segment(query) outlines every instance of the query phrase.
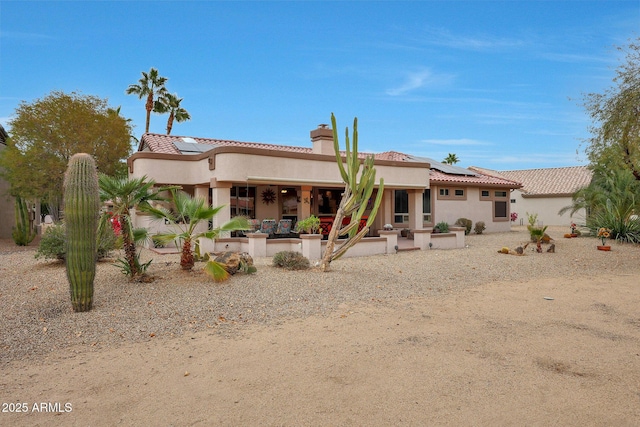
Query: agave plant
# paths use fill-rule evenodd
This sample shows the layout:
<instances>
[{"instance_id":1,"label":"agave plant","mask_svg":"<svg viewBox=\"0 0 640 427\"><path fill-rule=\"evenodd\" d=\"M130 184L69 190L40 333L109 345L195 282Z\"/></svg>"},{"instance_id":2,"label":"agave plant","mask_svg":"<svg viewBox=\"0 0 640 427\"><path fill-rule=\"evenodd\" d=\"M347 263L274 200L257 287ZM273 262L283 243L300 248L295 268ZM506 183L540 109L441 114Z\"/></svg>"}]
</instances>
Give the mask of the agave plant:
<instances>
[{"instance_id":1,"label":"agave plant","mask_svg":"<svg viewBox=\"0 0 640 427\"><path fill-rule=\"evenodd\" d=\"M235 217L221 225L210 230L205 227L225 206L212 207L208 205L205 199L198 197L192 197L183 191L173 189L171 192L174 209L146 207L145 210L158 220L164 220L171 230L153 236L158 242L165 243L174 241L181 246L181 257L180 264L182 269L191 270L195 264L195 260L201 257L198 241L199 238L215 239L223 232L250 229L250 225L246 217ZM208 260L205 270L217 281L226 279L226 272L219 262Z\"/></svg>"}]
</instances>

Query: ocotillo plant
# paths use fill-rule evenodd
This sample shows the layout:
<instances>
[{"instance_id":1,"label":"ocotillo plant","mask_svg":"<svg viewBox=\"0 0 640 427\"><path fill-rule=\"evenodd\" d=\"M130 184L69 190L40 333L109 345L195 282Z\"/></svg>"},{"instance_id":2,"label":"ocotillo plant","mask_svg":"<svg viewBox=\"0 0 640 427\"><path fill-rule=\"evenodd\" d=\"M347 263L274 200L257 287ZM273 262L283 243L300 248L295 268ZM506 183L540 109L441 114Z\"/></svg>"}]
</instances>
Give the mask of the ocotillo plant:
<instances>
[{"instance_id":1,"label":"ocotillo plant","mask_svg":"<svg viewBox=\"0 0 640 427\"><path fill-rule=\"evenodd\" d=\"M353 146L350 147L348 126L345 133L346 144L345 157L346 168L343 162L340 151L335 115L332 112L331 119L333 131L334 149L339 169L345 184L345 189L340 203L329 235L327 245L321 263L321 270L328 271L332 260L338 259L368 233L370 227L374 220L381 202L384 188L384 179L380 179L377 195L374 203L365 225L362 229L358 231L360 221L367 207L375 185L376 173L374 166L374 159L372 155L365 157L362 172L358 180L358 175L361 165L358 153L358 143L357 118L354 119L353 132ZM348 238L335 249L335 245L338 237L348 234ZM350 215L350 223L342 228L342 219Z\"/></svg>"},{"instance_id":2,"label":"ocotillo plant","mask_svg":"<svg viewBox=\"0 0 640 427\"><path fill-rule=\"evenodd\" d=\"M19 246L27 246L35 237L36 233L30 224L28 207L25 201L21 197L17 196L15 198L15 218L16 224L12 231L12 237L15 243Z\"/></svg>"},{"instance_id":3,"label":"ocotillo plant","mask_svg":"<svg viewBox=\"0 0 640 427\"><path fill-rule=\"evenodd\" d=\"M97 170L92 155L80 153L72 156L69 162L64 181L64 212L66 228L66 270L70 288L71 300L74 311L79 312L90 311L92 304L95 273L96 271L97 235L98 218L100 203Z\"/></svg>"}]
</instances>

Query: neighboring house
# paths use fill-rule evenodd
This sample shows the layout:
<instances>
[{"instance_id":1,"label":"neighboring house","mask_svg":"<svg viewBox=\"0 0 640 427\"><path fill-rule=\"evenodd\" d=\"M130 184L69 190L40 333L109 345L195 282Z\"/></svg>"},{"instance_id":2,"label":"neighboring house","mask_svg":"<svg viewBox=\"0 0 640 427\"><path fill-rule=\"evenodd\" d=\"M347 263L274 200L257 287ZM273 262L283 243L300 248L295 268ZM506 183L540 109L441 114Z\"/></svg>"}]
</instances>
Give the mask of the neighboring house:
<instances>
[{"instance_id":1,"label":"neighboring house","mask_svg":"<svg viewBox=\"0 0 640 427\"><path fill-rule=\"evenodd\" d=\"M138 150L128 159L129 173L132 177L146 176L163 185L177 184L190 194L206 198L214 205L229 205L216 217L216 223L224 222L234 215L244 215L255 219L286 218L299 221L313 214L329 220L335 215L344 187L335 159L332 130L326 125L321 125L310 133L312 147L299 147L146 133L142 136ZM432 161L428 159L392 151L374 154L377 183L382 176L385 184L382 202L370 234L375 235L387 224L391 224L397 229L425 229L440 221L447 221L452 225L459 217L485 221L488 231L509 230L509 198L502 196L520 185L515 182ZM143 217L136 220L138 225L150 226Z\"/></svg>"},{"instance_id":2,"label":"neighboring house","mask_svg":"<svg viewBox=\"0 0 640 427\"><path fill-rule=\"evenodd\" d=\"M8 239L12 237L12 228L15 223L15 215L14 198L9 195L10 184L5 180L0 177L0 238L4 239ZM6 148L6 140L8 139L8 135L4 128L0 124L0 152Z\"/></svg>"},{"instance_id":3,"label":"neighboring house","mask_svg":"<svg viewBox=\"0 0 640 427\"><path fill-rule=\"evenodd\" d=\"M473 167L472 170L515 181L522 183L522 188L514 190L511 195L511 207L513 211L518 213L518 224L527 224L527 214L538 214L538 221L541 225L568 226L573 222L579 225L585 223L586 213L583 209L578 211L571 216L569 211L560 216L559 211L563 208L572 204L572 196L576 191L589 185L592 178L592 172L585 166L575 166L573 167L546 168L522 170L494 171Z\"/></svg>"}]
</instances>

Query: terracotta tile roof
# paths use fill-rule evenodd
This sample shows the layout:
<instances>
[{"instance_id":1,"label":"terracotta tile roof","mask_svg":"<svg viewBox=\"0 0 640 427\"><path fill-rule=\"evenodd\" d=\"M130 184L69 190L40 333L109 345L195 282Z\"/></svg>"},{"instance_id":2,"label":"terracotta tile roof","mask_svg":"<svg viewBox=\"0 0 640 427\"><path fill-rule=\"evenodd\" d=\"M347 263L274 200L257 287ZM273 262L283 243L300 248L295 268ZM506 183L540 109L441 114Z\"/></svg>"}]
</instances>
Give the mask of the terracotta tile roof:
<instances>
[{"instance_id":1,"label":"terracotta tile roof","mask_svg":"<svg viewBox=\"0 0 640 427\"><path fill-rule=\"evenodd\" d=\"M474 175L447 174L432 168L430 171L430 182L433 184L445 183L457 184L455 183L483 186L483 185L490 186L498 186L512 188L520 188L521 185L517 182L505 178L501 178L481 173L476 170Z\"/></svg>"},{"instance_id":2,"label":"terracotta tile roof","mask_svg":"<svg viewBox=\"0 0 640 427\"><path fill-rule=\"evenodd\" d=\"M207 145L211 145L211 148L222 146L230 146L247 147L303 153L311 153L311 148L260 143L244 142L229 140L223 140L207 138L189 137L170 135L147 133L142 136L138 151L148 151L160 153L175 154L182 154L174 144L174 141L183 142L189 142Z\"/></svg>"},{"instance_id":3,"label":"terracotta tile roof","mask_svg":"<svg viewBox=\"0 0 640 427\"><path fill-rule=\"evenodd\" d=\"M175 154L182 154L173 142L183 143L187 142L206 145L211 145L211 148L223 146L231 146L274 150L299 153L312 153L312 147L291 146L230 140L223 140L207 138L178 136L162 134L147 133L142 136L138 151L149 151L158 153ZM373 154L376 160L407 161L420 161L409 155L394 151L388 151L386 152ZM359 153L359 157L363 158L373 153Z\"/></svg>"},{"instance_id":4,"label":"terracotta tile roof","mask_svg":"<svg viewBox=\"0 0 640 427\"><path fill-rule=\"evenodd\" d=\"M521 182L523 186L521 190L525 195L532 196L544 196L548 195L561 196L567 196L572 194L577 190L586 186L591 182L592 172L585 166L572 166L574 167L544 168L523 170L497 171L484 170L480 168L471 168L474 170L484 173L490 173L496 176Z\"/></svg>"}]
</instances>

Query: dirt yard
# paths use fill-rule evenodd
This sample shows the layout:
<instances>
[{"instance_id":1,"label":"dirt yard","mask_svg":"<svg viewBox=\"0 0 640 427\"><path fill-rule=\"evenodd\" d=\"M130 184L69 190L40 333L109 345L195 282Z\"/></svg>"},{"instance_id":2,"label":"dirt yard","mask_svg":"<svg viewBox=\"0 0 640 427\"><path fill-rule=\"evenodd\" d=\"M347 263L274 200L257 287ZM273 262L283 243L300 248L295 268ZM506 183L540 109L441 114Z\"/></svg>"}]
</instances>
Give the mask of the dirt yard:
<instances>
[{"instance_id":1,"label":"dirt yard","mask_svg":"<svg viewBox=\"0 0 640 427\"><path fill-rule=\"evenodd\" d=\"M2 367L0 425L9 426L355 426L437 425L518 426L640 426L640 271L637 266L597 275L531 278L517 282L495 281L434 297L412 297L391 301L366 301L343 303L327 316L284 318L265 324L251 323L238 326L232 335L203 330L166 338L95 348L78 345L54 351L45 357L11 361ZM525 258L496 255L499 261Z\"/></svg>"}]
</instances>

